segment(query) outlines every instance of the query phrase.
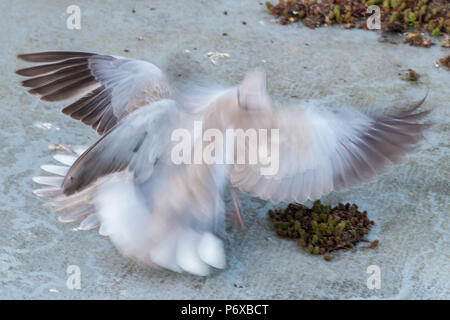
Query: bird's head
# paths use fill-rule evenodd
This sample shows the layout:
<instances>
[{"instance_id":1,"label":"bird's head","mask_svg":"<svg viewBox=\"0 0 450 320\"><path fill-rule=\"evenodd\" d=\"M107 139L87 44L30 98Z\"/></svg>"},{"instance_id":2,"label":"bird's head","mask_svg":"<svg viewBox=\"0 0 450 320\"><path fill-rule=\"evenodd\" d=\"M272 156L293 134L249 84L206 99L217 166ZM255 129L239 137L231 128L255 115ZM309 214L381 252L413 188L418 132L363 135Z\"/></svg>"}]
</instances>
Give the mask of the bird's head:
<instances>
[{"instance_id":1,"label":"bird's head","mask_svg":"<svg viewBox=\"0 0 450 320\"><path fill-rule=\"evenodd\" d=\"M240 86L236 88L236 93L237 103L240 108L249 109L249 110L254 109L269 109L271 106L271 102L270 98L267 93L266 86L266 74L264 70L258 68L248 72L245 77Z\"/></svg>"}]
</instances>

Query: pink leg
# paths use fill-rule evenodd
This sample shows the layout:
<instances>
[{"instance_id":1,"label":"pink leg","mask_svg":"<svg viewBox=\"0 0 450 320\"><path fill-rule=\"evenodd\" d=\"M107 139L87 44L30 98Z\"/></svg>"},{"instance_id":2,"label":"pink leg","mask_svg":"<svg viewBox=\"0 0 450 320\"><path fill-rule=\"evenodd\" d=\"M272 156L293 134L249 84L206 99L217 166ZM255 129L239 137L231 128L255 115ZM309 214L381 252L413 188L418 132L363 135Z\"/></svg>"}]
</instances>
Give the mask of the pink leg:
<instances>
[{"instance_id":1,"label":"pink leg","mask_svg":"<svg viewBox=\"0 0 450 320\"><path fill-rule=\"evenodd\" d=\"M239 200L237 194L231 187L230 192L233 204L235 216L235 220L237 224L241 227L242 230L245 230L245 226L244 225L240 208L239 204Z\"/></svg>"}]
</instances>

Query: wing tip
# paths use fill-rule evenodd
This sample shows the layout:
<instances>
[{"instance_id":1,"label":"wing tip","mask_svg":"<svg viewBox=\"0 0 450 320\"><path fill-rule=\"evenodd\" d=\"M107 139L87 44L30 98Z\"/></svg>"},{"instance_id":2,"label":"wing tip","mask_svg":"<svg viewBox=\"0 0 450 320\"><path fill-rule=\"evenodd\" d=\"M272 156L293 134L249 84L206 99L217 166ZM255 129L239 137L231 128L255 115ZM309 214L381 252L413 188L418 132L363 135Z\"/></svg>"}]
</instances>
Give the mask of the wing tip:
<instances>
[{"instance_id":1,"label":"wing tip","mask_svg":"<svg viewBox=\"0 0 450 320\"><path fill-rule=\"evenodd\" d=\"M38 184L52 186L57 187L62 187L63 177L53 176L37 176L32 178L32 181Z\"/></svg>"},{"instance_id":2,"label":"wing tip","mask_svg":"<svg viewBox=\"0 0 450 320\"><path fill-rule=\"evenodd\" d=\"M429 93L429 87L424 97L418 101L412 104L399 114L400 115L412 115L414 111L421 107L427 98ZM419 113L419 114L423 114L425 116L433 110L431 109Z\"/></svg>"},{"instance_id":3,"label":"wing tip","mask_svg":"<svg viewBox=\"0 0 450 320\"><path fill-rule=\"evenodd\" d=\"M78 57L82 58L83 57L89 57L97 54L94 53L85 52L69 51L42 51L44 52L22 53L17 54L17 58L24 61L29 62L49 62L60 61L71 58Z\"/></svg>"},{"instance_id":4,"label":"wing tip","mask_svg":"<svg viewBox=\"0 0 450 320\"><path fill-rule=\"evenodd\" d=\"M35 53L28 54L24 53L20 53L19 55L18 53L16 57L21 60L25 61L29 61L28 58L31 55Z\"/></svg>"},{"instance_id":5,"label":"wing tip","mask_svg":"<svg viewBox=\"0 0 450 320\"><path fill-rule=\"evenodd\" d=\"M32 190L33 194L40 197L55 197L63 194L61 188L57 187L46 187L44 188L36 189Z\"/></svg>"},{"instance_id":6,"label":"wing tip","mask_svg":"<svg viewBox=\"0 0 450 320\"><path fill-rule=\"evenodd\" d=\"M51 52L35 52L31 53L23 53L17 54L17 58L23 61L30 62L42 62L40 58L41 57L46 54L50 53Z\"/></svg>"},{"instance_id":7,"label":"wing tip","mask_svg":"<svg viewBox=\"0 0 450 320\"><path fill-rule=\"evenodd\" d=\"M23 68L15 70L15 74L25 77L31 77L32 75L30 73L30 68ZM23 80L22 82L24 82Z\"/></svg>"}]
</instances>

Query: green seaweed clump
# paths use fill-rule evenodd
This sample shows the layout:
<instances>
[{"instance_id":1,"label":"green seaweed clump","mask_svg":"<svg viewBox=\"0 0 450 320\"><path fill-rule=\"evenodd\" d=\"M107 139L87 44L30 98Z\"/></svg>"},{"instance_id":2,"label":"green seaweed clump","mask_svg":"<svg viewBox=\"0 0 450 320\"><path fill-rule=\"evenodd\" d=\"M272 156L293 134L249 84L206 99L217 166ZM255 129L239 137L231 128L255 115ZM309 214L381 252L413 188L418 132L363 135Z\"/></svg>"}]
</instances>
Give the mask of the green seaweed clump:
<instances>
[{"instance_id":1,"label":"green seaweed clump","mask_svg":"<svg viewBox=\"0 0 450 320\"><path fill-rule=\"evenodd\" d=\"M320 1L314 0L281 0L275 5L266 1L266 6L273 16L280 18L280 24L284 25L289 23L301 21L306 26L313 29L322 25L344 24L346 29L354 27L357 21L366 16L366 6L362 1L348 0L324 0Z\"/></svg>"},{"instance_id":2,"label":"green seaweed clump","mask_svg":"<svg viewBox=\"0 0 450 320\"><path fill-rule=\"evenodd\" d=\"M342 249L347 250L355 247L356 244L361 241L367 241L364 238L368 233L374 222L369 219L366 211L360 212L356 204L345 204L340 203L334 207L322 205L319 199L313 203L312 209L297 203L290 203L285 210L278 208L274 210L269 210L268 214L279 236L295 239L299 239L298 244L312 254L319 255L324 255L324 260L331 260L330 252ZM363 248L371 248L377 246L378 240Z\"/></svg>"},{"instance_id":3,"label":"green seaweed clump","mask_svg":"<svg viewBox=\"0 0 450 320\"><path fill-rule=\"evenodd\" d=\"M313 29L322 25L343 24L346 29L354 28L358 22L357 28L368 29L366 22L367 17L371 15L366 12L367 8L373 5L379 6L381 11L381 28L384 33L401 32L405 32L409 30L422 31L427 31L433 36L439 36L443 34L450 34L450 2L447 0L324 0L320 1L314 0L279 0L276 6L270 2L266 2L266 6L272 15L280 19L280 23L284 25L289 23L301 21L305 25Z\"/></svg>"}]
</instances>

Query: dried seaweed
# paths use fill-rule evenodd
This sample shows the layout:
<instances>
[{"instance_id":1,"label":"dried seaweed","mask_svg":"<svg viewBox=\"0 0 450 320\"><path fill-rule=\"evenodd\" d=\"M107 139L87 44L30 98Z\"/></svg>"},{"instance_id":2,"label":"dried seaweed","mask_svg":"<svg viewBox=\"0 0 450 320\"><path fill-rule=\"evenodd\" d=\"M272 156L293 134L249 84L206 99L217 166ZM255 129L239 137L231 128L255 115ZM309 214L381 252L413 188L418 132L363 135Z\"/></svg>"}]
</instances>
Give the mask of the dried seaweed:
<instances>
[{"instance_id":1,"label":"dried seaweed","mask_svg":"<svg viewBox=\"0 0 450 320\"><path fill-rule=\"evenodd\" d=\"M407 37L403 39L403 43L407 43L411 45L412 46L426 47L427 48L434 44L429 40L425 38L425 36L421 33L409 33Z\"/></svg>"},{"instance_id":2,"label":"dried seaweed","mask_svg":"<svg viewBox=\"0 0 450 320\"><path fill-rule=\"evenodd\" d=\"M383 32L404 32L408 30L428 31L432 36L439 36L445 33L450 34L450 3L445 0L323 0L319 2L316 0L281 0L275 5L270 2L266 2L266 5L271 14L278 18L282 25L300 21L308 27L313 29L321 25L344 24L345 29L348 29L356 26L364 29L368 29L365 21L367 8L372 5L379 5L381 12L381 24Z\"/></svg>"}]
</instances>

